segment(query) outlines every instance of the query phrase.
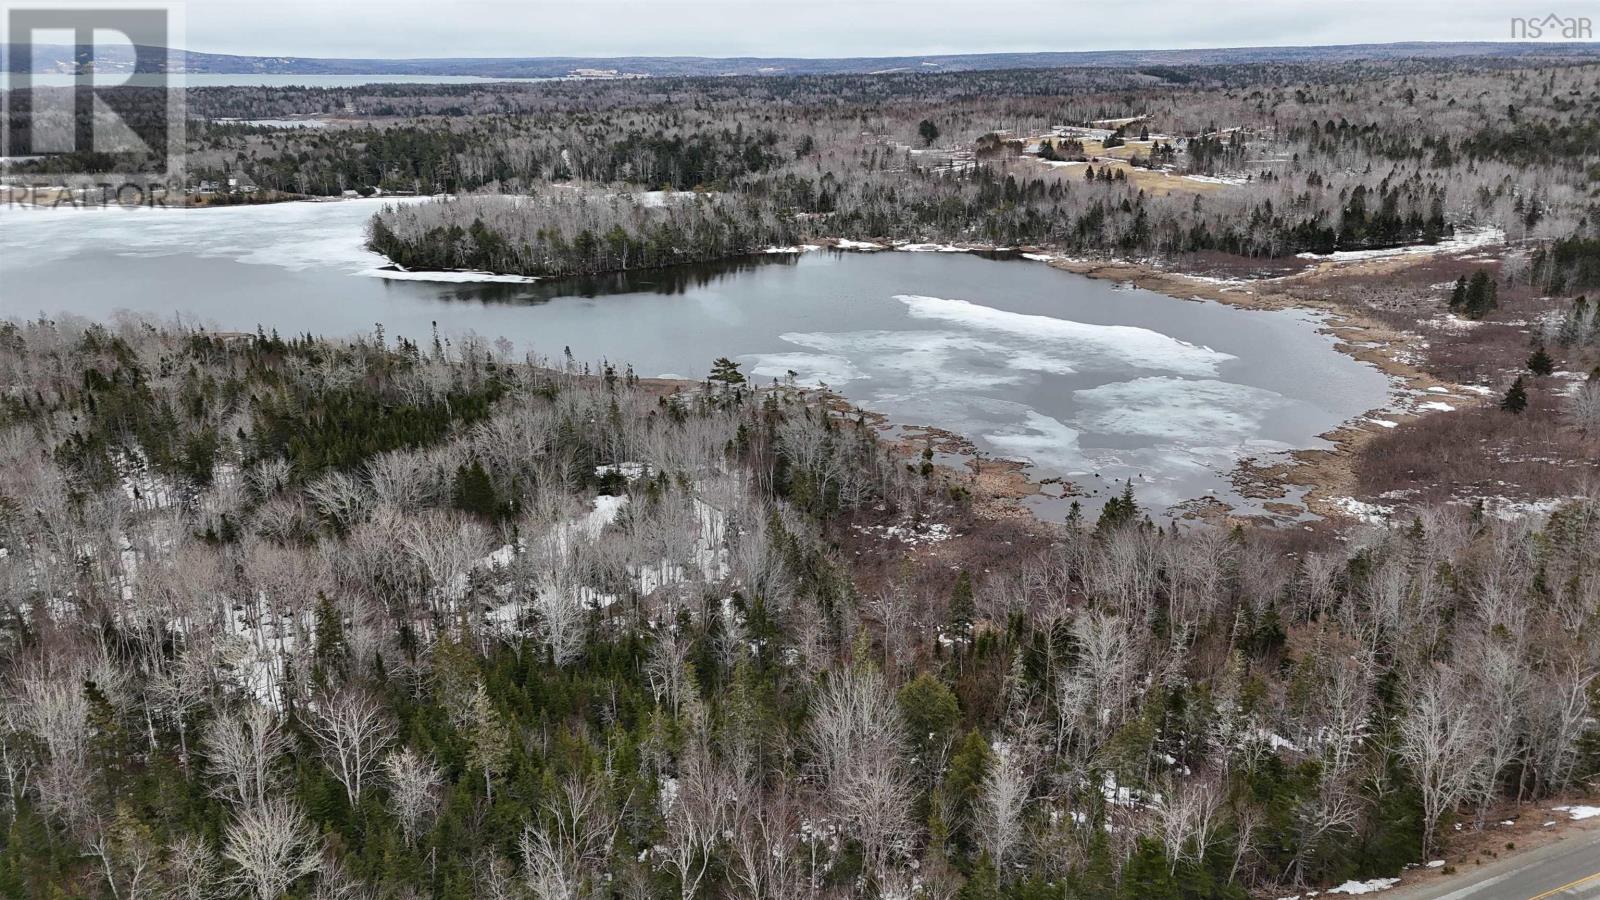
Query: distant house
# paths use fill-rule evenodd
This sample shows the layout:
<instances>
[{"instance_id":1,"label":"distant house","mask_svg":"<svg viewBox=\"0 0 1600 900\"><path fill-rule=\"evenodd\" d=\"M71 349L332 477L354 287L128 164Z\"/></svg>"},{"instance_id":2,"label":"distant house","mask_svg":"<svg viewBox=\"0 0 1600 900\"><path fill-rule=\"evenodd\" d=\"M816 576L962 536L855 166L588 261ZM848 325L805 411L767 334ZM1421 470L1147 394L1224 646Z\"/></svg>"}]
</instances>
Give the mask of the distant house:
<instances>
[{"instance_id":1,"label":"distant house","mask_svg":"<svg viewBox=\"0 0 1600 900\"><path fill-rule=\"evenodd\" d=\"M219 187L218 182L211 180L201 180L198 185L196 193L203 195L218 193Z\"/></svg>"}]
</instances>

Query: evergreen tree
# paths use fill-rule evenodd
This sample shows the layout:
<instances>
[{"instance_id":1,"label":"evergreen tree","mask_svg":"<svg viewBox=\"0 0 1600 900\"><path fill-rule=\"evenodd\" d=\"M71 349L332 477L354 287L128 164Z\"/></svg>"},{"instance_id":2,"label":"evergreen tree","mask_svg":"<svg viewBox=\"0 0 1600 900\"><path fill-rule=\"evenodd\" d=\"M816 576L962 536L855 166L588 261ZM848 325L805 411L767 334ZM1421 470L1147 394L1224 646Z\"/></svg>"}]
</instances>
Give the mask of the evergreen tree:
<instances>
[{"instance_id":1,"label":"evergreen tree","mask_svg":"<svg viewBox=\"0 0 1600 900\"><path fill-rule=\"evenodd\" d=\"M984 851L973 868L972 874L956 895L956 900L1001 900L1002 895L1000 889L998 875L987 851Z\"/></svg>"},{"instance_id":2,"label":"evergreen tree","mask_svg":"<svg viewBox=\"0 0 1600 900\"><path fill-rule=\"evenodd\" d=\"M1535 376L1550 376L1554 371L1554 361L1541 343L1527 361L1527 367Z\"/></svg>"},{"instance_id":3,"label":"evergreen tree","mask_svg":"<svg viewBox=\"0 0 1600 900\"><path fill-rule=\"evenodd\" d=\"M967 846L964 824L970 821L972 808L978 798L983 780L989 769L992 759L992 751L980 732L974 729L969 731L952 753L942 787L947 809L953 829L953 842L962 847Z\"/></svg>"},{"instance_id":4,"label":"evergreen tree","mask_svg":"<svg viewBox=\"0 0 1600 900\"><path fill-rule=\"evenodd\" d=\"M925 146L929 146L940 137L940 130L936 124L930 119L923 119L918 126L918 134L922 139Z\"/></svg>"},{"instance_id":5,"label":"evergreen tree","mask_svg":"<svg viewBox=\"0 0 1600 900\"><path fill-rule=\"evenodd\" d=\"M952 630L956 632L965 632L971 625L975 617L974 591L970 574L964 570L958 573L951 594L948 617Z\"/></svg>"},{"instance_id":6,"label":"evergreen tree","mask_svg":"<svg viewBox=\"0 0 1600 900\"><path fill-rule=\"evenodd\" d=\"M719 383L727 387L732 387L746 383L746 376L739 369L739 364L726 357L719 357L713 362L709 380Z\"/></svg>"},{"instance_id":7,"label":"evergreen tree","mask_svg":"<svg viewBox=\"0 0 1600 900\"><path fill-rule=\"evenodd\" d=\"M1463 304L1463 312L1470 319L1477 320L1482 318L1497 307L1497 285L1486 269L1479 269L1473 273L1468 283Z\"/></svg>"},{"instance_id":8,"label":"evergreen tree","mask_svg":"<svg viewBox=\"0 0 1600 900\"><path fill-rule=\"evenodd\" d=\"M1134 496L1131 479L1127 479L1120 495L1108 500L1102 510L1096 526L1097 533L1104 534L1114 531L1137 521L1140 511Z\"/></svg>"},{"instance_id":9,"label":"evergreen tree","mask_svg":"<svg viewBox=\"0 0 1600 900\"><path fill-rule=\"evenodd\" d=\"M1502 400L1500 405L1501 409L1518 415L1527 408L1528 399L1523 376L1518 376Z\"/></svg>"},{"instance_id":10,"label":"evergreen tree","mask_svg":"<svg viewBox=\"0 0 1600 900\"><path fill-rule=\"evenodd\" d=\"M476 686L470 699L467 714L468 761L470 768L483 772L486 798L493 800L493 779L504 767L511 753L511 735L482 683Z\"/></svg>"},{"instance_id":11,"label":"evergreen tree","mask_svg":"<svg viewBox=\"0 0 1600 900\"><path fill-rule=\"evenodd\" d=\"M956 697L944 683L929 673L922 673L902 687L897 695L897 702L905 719L907 732L914 755L918 761L924 764L931 762L950 738L960 716L960 710Z\"/></svg>"},{"instance_id":12,"label":"evergreen tree","mask_svg":"<svg viewBox=\"0 0 1600 900\"><path fill-rule=\"evenodd\" d=\"M454 485L454 503L458 509L487 518L494 518L499 512L499 503L495 489L489 476L478 459L473 459L469 464L459 467L456 474Z\"/></svg>"}]
</instances>

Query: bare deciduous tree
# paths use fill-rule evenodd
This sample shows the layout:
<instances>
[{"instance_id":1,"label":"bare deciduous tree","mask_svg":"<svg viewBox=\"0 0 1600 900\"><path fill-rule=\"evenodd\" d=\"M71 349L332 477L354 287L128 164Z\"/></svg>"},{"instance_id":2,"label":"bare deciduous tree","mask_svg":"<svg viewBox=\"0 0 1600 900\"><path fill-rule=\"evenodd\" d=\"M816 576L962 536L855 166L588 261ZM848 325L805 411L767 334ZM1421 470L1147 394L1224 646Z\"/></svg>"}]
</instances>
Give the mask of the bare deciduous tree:
<instances>
[{"instance_id":1,"label":"bare deciduous tree","mask_svg":"<svg viewBox=\"0 0 1600 900\"><path fill-rule=\"evenodd\" d=\"M190 836L177 838L167 849L164 897L168 900L213 900L225 894L226 883L221 874L219 864L211 847L202 839Z\"/></svg>"},{"instance_id":2,"label":"bare deciduous tree","mask_svg":"<svg viewBox=\"0 0 1600 900\"><path fill-rule=\"evenodd\" d=\"M827 678L814 703L808 737L817 771L835 813L861 842L870 866L887 871L892 858L906 850L914 829L910 812L912 788L904 766L904 726L900 712L879 673L870 670L839 673Z\"/></svg>"},{"instance_id":3,"label":"bare deciduous tree","mask_svg":"<svg viewBox=\"0 0 1600 900\"><path fill-rule=\"evenodd\" d=\"M401 827L404 840L408 846L412 845L419 831L431 820L439 805L443 776L437 765L429 758L407 747L390 753L383 759L383 768L390 790L390 806Z\"/></svg>"},{"instance_id":4,"label":"bare deciduous tree","mask_svg":"<svg viewBox=\"0 0 1600 900\"><path fill-rule=\"evenodd\" d=\"M714 757L704 737L694 737L679 759L676 779L666 781L662 799L662 811L669 837L665 861L679 879L681 900L693 900L712 862L713 852L728 824L738 782Z\"/></svg>"},{"instance_id":5,"label":"bare deciduous tree","mask_svg":"<svg viewBox=\"0 0 1600 900\"><path fill-rule=\"evenodd\" d=\"M264 707L252 706L240 713L222 713L211 722L202 736L202 751L206 757L208 773L219 780L213 793L243 807L263 805L276 780L275 764L289 747L289 738L279 727L274 715Z\"/></svg>"},{"instance_id":6,"label":"bare deciduous tree","mask_svg":"<svg viewBox=\"0 0 1600 900\"><path fill-rule=\"evenodd\" d=\"M1431 852L1435 846L1435 833L1440 817L1457 806L1479 779L1486 735L1473 698L1461 688L1460 679L1447 669L1427 671L1415 677L1407 687L1404 719L1400 722L1398 752L1412 770L1422 794L1424 821L1424 852Z\"/></svg>"},{"instance_id":7,"label":"bare deciduous tree","mask_svg":"<svg viewBox=\"0 0 1600 900\"><path fill-rule=\"evenodd\" d=\"M364 784L395 737L395 725L379 704L364 694L352 689L345 689L321 701L304 724L307 730L317 740L325 761L335 777L345 788L351 807L359 806Z\"/></svg>"},{"instance_id":8,"label":"bare deciduous tree","mask_svg":"<svg viewBox=\"0 0 1600 900\"><path fill-rule=\"evenodd\" d=\"M996 869L1003 873L1013 850L1019 846L1024 836L1024 812L1029 800L1031 779L1026 769L1022 751L1010 744L998 743L994 748L993 758L981 784L976 815L977 836L980 843L988 852Z\"/></svg>"},{"instance_id":9,"label":"bare deciduous tree","mask_svg":"<svg viewBox=\"0 0 1600 900\"><path fill-rule=\"evenodd\" d=\"M607 804L603 785L569 776L562 784L558 794L545 802L542 822L525 827L519 842L528 886L538 900L574 900L595 895L600 887L602 871L615 839L620 816Z\"/></svg>"},{"instance_id":10,"label":"bare deciduous tree","mask_svg":"<svg viewBox=\"0 0 1600 900\"><path fill-rule=\"evenodd\" d=\"M1202 779L1190 779L1167 787L1156 806L1160 824L1160 836L1173 872L1184 862L1199 863L1215 842L1224 795L1221 785Z\"/></svg>"},{"instance_id":11,"label":"bare deciduous tree","mask_svg":"<svg viewBox=\"0 0 1600 900\"><path fill-rule=\"evenodd\" d=\"M277 900L295 881L320 869L322 861L315 830L297 806L282 798L273 799L242 809L225 831L223 855L235 868L229 880L258 900Z\"/></svg>"}]
</instances>

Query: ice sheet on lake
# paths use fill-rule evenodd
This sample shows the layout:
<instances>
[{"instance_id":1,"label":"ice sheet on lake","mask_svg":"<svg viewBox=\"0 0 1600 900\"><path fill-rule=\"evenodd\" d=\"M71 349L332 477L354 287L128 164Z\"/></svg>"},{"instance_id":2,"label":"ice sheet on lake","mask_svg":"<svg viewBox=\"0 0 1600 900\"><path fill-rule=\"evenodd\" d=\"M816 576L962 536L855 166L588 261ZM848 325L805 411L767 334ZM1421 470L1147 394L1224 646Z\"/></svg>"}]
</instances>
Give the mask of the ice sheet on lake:
<instances>
[{"instance_id":1,"label":"ice sheet on lake","mask_svg":"<svg viewBox=\"0 0 1600 900\"><path fill-rule=\"evenodd\" d=\"M774 353L770 354L753 354L740 357L740 361L749 364L749 373L762 380L773 379L784 381L793 372L797 383L808 386L827 385L837 387L853 381L868 377L848 359L838 355L815 353Z\"/></svg>"},{"instance_id":2,"label":"ice sheet on lake","mask_svg":"<svg viewBox=\"0 0 1600 900\"><path fill-rule=\"evenodd\" d=\"M986 441L1006 454L1040 465L1067 468L1082 461L1078 431L1053 418L1029 409L1024 415L1023 421L1012 427L1002 428L982 435Z\"/></svg>"},{"instance_id":3,"label":"ice sheet on lake","mask_svg":"<svg viewBox=\"0 0 1600 900\"><path fill-rule=\"evenodd\" d=\"M477 283L497 283L524 284L538 282L538 278L529 276L502 274L479 271L462 271L458 270L444 271L431 270L413 271L396 268L381 267L365 269L359 273L364 276L382 278L387 280L466 284Z\"/></svg>"},{"instance_id":4,"label":"ice sheet on lake","mask_svg":"<svg viewBox=\"0 0 1600 900\"><path fill-rule=\"evenodd\" d=\"M888 375L892 381L908 383L917 390L979 390L1021 383L1023 375L1005 369L1003 361L1014 355L1013 349L1004 344L950 331L879 331L835 333L784 333L780 338L786 342L813 350L827 357L850 361L855 369L868 375L876 371Z\"/></svg>"},{"instance_id":5,"label":"ice sheet on lake","mask_svg":"<svg viewBox=\"0 0 1600 900\"><path fill-rule=\"evenodd\" d=\"M1015 341L1039 360L1049 360L1072 368L1045 371L1075 371L1082 367L1109 368L1130 366L1196 376L1216 376L1219 364L1236 357L1212 349L1192 344L1150 329L1135 326L1094 324L1053 317L1012 312L961 300L915 295L900 295L895 298L906 305L912 317L960 325Z\"/></svg>"},{"instance_id":6,"label":"ice sheet on lake","mask_svg":"<svg viewBox=\"0 0 1600 900\"><path fill-rule=\"evenodd\" d=\"M1258 431L1264 412L1287 402L1281 395L1269 390L1210 379L1192 380L1168 376L1141 378L1075 391L1073 397L1083 408L1076 421L1082 428L1098 432L1153 437L1177 441L1202 440L1212 442L1244 439Z\"/></svg>"},{"instance_id":7,"label":"ice sheet on lake","mask_svg":"<svg viewBox=\"0 0 1600 900\"><path fill-rule=\"evenodd\" d=\"M327 267L353 275L388 265L388 259L365 248L365 226L369 219L386 205L417 201L425 198L367 198L324 202L299 202L192 209L95 209L6 207L0 210L0 228L8 229L7 246L22 252L10 253L6 266L38 266L60 261L90 246L127 256L150 257L184 254L230 259L247 264L276 266L297 271Z\"/></svg>"}]
</instances>

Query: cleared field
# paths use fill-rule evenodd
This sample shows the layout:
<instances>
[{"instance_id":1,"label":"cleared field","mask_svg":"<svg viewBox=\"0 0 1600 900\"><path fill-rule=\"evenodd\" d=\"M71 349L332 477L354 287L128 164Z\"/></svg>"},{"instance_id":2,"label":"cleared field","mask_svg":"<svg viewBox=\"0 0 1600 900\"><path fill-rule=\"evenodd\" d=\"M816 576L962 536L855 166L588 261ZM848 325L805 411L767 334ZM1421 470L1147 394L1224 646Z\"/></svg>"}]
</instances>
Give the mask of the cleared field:
<instances>
[{"instance_id":1,"label":"cleared field","mask_svg":"<svg viewBox=\"0 0 1600 900\"><path fill-rule=\"evenodd\" d=\"M1214 192L1229 185L1219 181L1204 181L1176 173L1152 170L1131 165L1128 160L1135 156L1148 155L1153 142L1132 140L1122 146L1106 149L1099 140L1079 140L1083 148L1083 155L1091 159L1090 163L1074 163L1035 159L1040 165L1052 168L1074 170L1090 164L1097 168L1109 165L1112 169L1126 172L1128 180L1148 194L1158 196L1176 193L1202 194ZM1063 139L1045 137L1040 140L1053 146L1059 145Z\"/></svg>"}]
</instances>

